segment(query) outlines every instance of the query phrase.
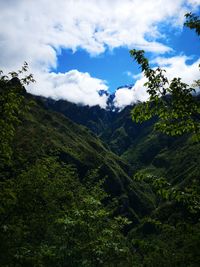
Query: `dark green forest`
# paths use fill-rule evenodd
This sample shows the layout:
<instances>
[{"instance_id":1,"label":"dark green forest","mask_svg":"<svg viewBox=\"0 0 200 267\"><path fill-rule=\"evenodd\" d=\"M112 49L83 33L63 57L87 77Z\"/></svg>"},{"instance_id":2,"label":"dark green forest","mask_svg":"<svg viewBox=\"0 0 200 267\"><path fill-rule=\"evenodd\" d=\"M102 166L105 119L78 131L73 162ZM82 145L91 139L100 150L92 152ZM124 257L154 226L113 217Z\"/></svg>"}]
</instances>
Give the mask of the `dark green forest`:
<instances>
[{"instance_id":1,"label":"dark green forest","mask_svg":"<svg viewBox=\"0 0 200 267\"><path fill-rule=\"evenodd\" d=\"M63 100L58 101L28 94L25 88L30 83L35 82L33 75L28 73L28 64L25 62L21 70L5 74L1 71L0 78L0 155L0 267L116 267L125 266L146 267L200 267L200 185L199 181L200 169L200 97L193 91L199 87L200 81L194 81L192 88L178 78L168 81L162 68L152 69L144 51L131 50L130 54L139 65L148 81L145 85L150 96L147 102L128 106L118 113L97 107L80 106ZM200 35L200 18L190 13L186 15L185 25Z\"/></svg>"}]
</instances>

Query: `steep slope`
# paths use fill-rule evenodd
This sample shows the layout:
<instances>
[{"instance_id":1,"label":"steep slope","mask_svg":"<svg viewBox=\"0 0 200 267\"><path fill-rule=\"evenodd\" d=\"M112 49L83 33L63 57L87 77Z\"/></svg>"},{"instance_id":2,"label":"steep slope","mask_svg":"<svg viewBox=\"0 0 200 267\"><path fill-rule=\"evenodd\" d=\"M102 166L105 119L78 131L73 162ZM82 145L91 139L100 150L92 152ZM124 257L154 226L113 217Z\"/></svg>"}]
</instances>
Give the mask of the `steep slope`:
<instances>
[{"instance_id":1,"label":"steep slope","mask_svg":"<svg viewBox=\"0 0 200 267\"><path fill-rule=\"evenodd\" d=\"M50 110L45 107L41 101L37 100L27 113L23 122L17 131L15 139L15 155L16 168L22 166L26 168L36 160L47 155L57 156L59 160L66 163L72 164L77 168L81 179L92 169L98 169L100 177L105 179L105 188L112 198L116 198L118 202L116 208L116 212L129 216L134 222L138 221L140 216L149 212L153 207L153 201L151 198L151 193L148 188L133 182L129 177L132 171L129 165L118 156L105 147L99 138L95 135L87 128L76 124L61 114ZM34 99L29 94L28 99Z\"/></svg>"},{"instance_id":2,"label":"steep slope","mask_svg":"<svg viewBox=\"0 0 200 267\"><path fill-rule=\"evenodd\" d=\"M117 115L117 113L107 110L103 109L98 106L93 106L93 107L77 105L73 103L69 102L65 100L60 100L56 101L52 99L41 97L35 97L38 99L43 102L44 106L50 109L58 112L61 113L72 120L72 121L85 126L87 127L96 134L99 135L103 132L110 126L110 122L114 120Z\"/></svg>"},{"instance_id":3,"label":"steep slope","mask_svg":"<svg viewBox=\"0 0 200 267\"><path fill-rule=\"evenodd\" d=\"M132 106L128 106L125 108L120 112L116 112L114 117L112 121L110 121L110 125L101 133L100 137L107 143L111 150L118 154L118 155L122 155L132 144L132 143L136 141L139 142L139 139L143 136L147 134L152 131L153 123L153 121L146 122L142 124L138 124L133 122L131 116L131 112Z\"/></svg>"},{"instance_id":4,"label":"steep slope","mask_svg":"<svg viewBox=\"0 0 200 267\"><path fill-rule=\"evenodd\" d=\"M128 106L120 112L109 110L103 109L98 106L88 107L90 106L82 106L63 100L56 101L54 100L41 97L37 97L48 109L56 111L64 115L69 118L73 121L79 124L83 125L87 127L97 135L108 145L111 150L119 155L126 151L135 139L139 136L151 131L152 127L152 122L146 122L141 125L137 124L132 121L130 112L132 108L131 106Z\"/></svg>"},{"instance_id":5,"label":"steep slope","mask_svg":"<svg viewBox=\"0 0 200 267\"><path fill-rule=\"evenodd\" d=\"M200 146L191 141L189 136L186 136L175 138L160 134L153 129L155 119L141 124L134 123L131 118L131 106L126 107L120 112L115 112L107 110L104 110L98 107L81 107L65 101L53 101L45 99L42 99L43 103L50 109L58 111L78 123L86 126L100 137L100 138L112 151L120 156L124 160L129 163L132 167L133 172L142 169L155 174L159 175L163 174L171 180L179 182L189 178L192 172L196 175L200 173L199 156Z\"/></svg>"},{"instance_id":6,"label":"steep slope","mask_svg":"<svg viewBox=\"0 0 200 267\"><path fill-rule=\"evenodd\" d=\"M42 102L27 94L19 79L9 79L4 76L0 79L1 117L2 134L1 132L0 189L1 202L0 215L1 226L0 235L0 246L1 252L0 265L5 267L18 266L73 266L116 266L119 262L121 266L132 266L132 250L124 233L134 226L139 224L142 218L153 210L154 206L153 195L149 187L144 184L133 181L129 176L131 172L130 166L103 145L100 139L87 128L76 124L63 115L45 108ZM102 184L108 193L103 192ZM131 220L131 226L127 219L124 215ZM104 179L99 183L99 179Z\"/></svg>"},{"instance_id":7,"label":"steep slope","mask_svg":"<svg viewBox=\"0 0 200 267\"><path fill-rule=\"evenodd\" d=\"M26 259L28 251L34 251L40 244L45 238L44 234L49 226L49 220L52 221L52 211L56 224L55 212L58 206L63 214L63 205L67 206L70 198L78 189L80 197L76 198L76 208L73 217L73 209L66 209L68 217L63 218L62 222L64 227L57 237L59 241L68 224L69 228L65 240L74 240L74 233L78 234L77 243L79 247L80 240L79 232L86 234L82 239L84 248L88 228L88 214L92 221L92 232L97 223L95 215L97 206L107 204L112 213L110 217L104 213L103 221L108 222L113 215L126 215L133 223L126 228L126 238L135 257L134 262L137 266L157 266L158 261L163 266L182 266L186 262L189 267L191 262L198 263L198 253L196 249L199 245L199 220L198 213L190 212L190 205L196 204L194 209L198 209L198 182L184 195L185 185L190 184L191 179L199 179L199 144L193 142L190 136L186 136L179 138L171 138L153 131L153 121L140 125L132 123L130 115L130 106L121 112L110 114L103 110L98 118L98 108L94 107L92 116L89 108L75 106L74 111L70 114L83 123L92 126L92 119L99 130L99 138L87 128L75 123L65 115L54 111L47 103L52 100L36 98L23 92L27 100L35 102L26 112L21 123L16 132L14 141L12 165L6 165L1 176L4 187L3 194L3 220L9 219L9 226L3 224L2 252L6 255L3 261L12 258ZM91 194L90 187L87 187L86 179L90 180L90 173L97 168L99 176L92 176L97 180L101 178L105 179L104 186L110 196L105 199L103 191L99 191L104 198L103 203L92 201L92 210L87 207L83 201L81 187L83 187L91 204ZM167 184L173 197L166 200L161 193L141 180L137 181L130 178L137 171L156 174L158 178L164 176L171 181L174 185ZM82 232L78 226L72 234L72 224L76 225L80 214L84 215L80 224L86 226ZM25 237L28 241L24 255L24 245L21 253L18 249ZM29 243L33 234L37 244L30 250ZM47 230L47 241L51 237L52 227ZM96 197L98 193L92 183L93 193ZM78 175L75 169L65 164L72 164L78 171ZM118 153L121 157L110 151L108 147ZM7 238L8 228L12 238ZM14 243L14 250L9 248L9 257L7 255L8 247L12 248ZM108 143L106 147L100 138ZM31 230L27 236L27 230L30 226ZM91 120L89 124L87 120L88 115ZM73 104L68 104L69 111ZM80 255L76 251L75 258ZM153 181L158 181L153 175ZM73 221L69 220L71 213ZM50 250L44 250L45 255ZM92 240L97 237L94 233ZM102 211L98 214L102 218ZM174 259L174 252L178 255ZM187 250L186 260L184 255ZM100 220L100 226L104 229ZM106 230L106 236L110 232ZM63 249L63 241L60 245ZM102 235L98 232L101 240ZM76 249L77 245L71 247ZM145 174L146 178L151 177Z\"/></svg>"}]
</instances>

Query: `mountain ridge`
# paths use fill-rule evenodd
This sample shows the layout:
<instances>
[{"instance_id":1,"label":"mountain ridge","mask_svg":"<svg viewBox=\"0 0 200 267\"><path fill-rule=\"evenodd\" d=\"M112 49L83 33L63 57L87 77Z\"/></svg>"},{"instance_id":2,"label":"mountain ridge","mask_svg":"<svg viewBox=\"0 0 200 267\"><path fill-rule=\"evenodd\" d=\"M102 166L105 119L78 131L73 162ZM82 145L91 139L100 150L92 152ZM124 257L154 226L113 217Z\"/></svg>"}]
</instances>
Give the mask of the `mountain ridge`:
<instances>
[{"instance_id":1,"label":"mountain ridge","mask_svg":"<svg viewBox=\"0 0 200 267\"><path fill-rule=\"evenodd\" d=\"M62 100L56 101L44 98L40 98L47 109L53 110L64 115L77 123L85 126L101 139L106 146L131 165L134 171L147 168L150 172L152 171L158 174L166 172L170 177L174 177L173 179L178 180L177 175L173 174L180 172L180 167L174 165L176 160L175 155L177 153L173 153L173 149L180 151L185 151L182 155L182 161L189 162L191 157L198 158L198 144L192 144L189 136L175 137L166 136L154 130L154 123L156 122L156 118L154 118L141 124L133 122L131 116L131 111L134 106L128 106L120 111L107 110L103 109L98 106L91 107L87 106L81 106ZM196 172L200 171L197 163L195 167ZM184 168L180 161L181 168ZM186 151L192 151L187 154ZM196 99L200 99L198 95ZM177 154L176 157L180 157Z\"/></svg>"},{"instance_id":2,"label":"mountain ridge","mask_svg":"<svg viewBox=\"0 0 200 267\"><path fill-rule=\"evenodd\" d=\"M62 222L64 229L52 233L58 240L66 232L67 242L74 224L79 231L74 232L78 244L83 233L87 234L81 241L84 247L87 239L88 219L91 218L91 233L95 229L96 221L96 209L100 204L112 211L112 216L101 216L105 211L99 211L100 223L109 222L114 216L115 220L120 217L129 220L122 231L127 244L131 250L138 266L137 261L142 264L149 259L153 261L157 252L155 263L151 266L157 266L158 259L163 257L162 249L169 255L173 255L174 250L178 255L178 262L183 262L182 257L185 247L189 252L186 262L190 262L191 256L197 257L198 253L193 248L199 243L194 240L190 244L190 238L198 238L199 229L198 214L188 213L188 207L187 203L166 199L156 192L154 187L144 180L137 180L137 177L153 177L153 182L164 182L169 186L168 190L176 190L178 198L192 181L196 179L196 187L192 194L196 197L200 167L199 157L200 144L194 143L189 135L177 138L167 136L160 134L154 130L155 119L142 124L133 123L130 112L133 107L127 107L120 112L116 112L103 110L98 107L81 107L65 101L57 101L33 96L14 86L17 95L22 91L25 102L26 107L15 130L12 142L12 164L2 169L1 182L4 186L3 197L5 201L5 209L2 210L4 219L6 218L11 236L7 241L7 224L3 229L3 235L2 249L11 259L15 259L16 250L18 254L19 239L23 245L20 260L27 262L27 253L23 254L24 248L28 248L31 252L39 248L43 251L43 243L44 237L47 245L48 252L51 247L52 226L58 223L57 218ZM95 198L100 192L104 197L103 191L96 191L95 185L100 182L107 194L99 203L92 198L90 187L94 187ZM77 189L79 197L75 197L76 205L62 211ZM87 192L87 200L91 205L89 211L82 194L80 186L84 187ZM2 81L2 94L7 95L10 84ZM52 212L55 208L62 217L51 218ZM177 266L168 264L167 255L162 266ZM187 224L188 229L184 229L184 237L182 237L182 227ZM7 262L8 258L2 257L2 262ZM79 222L87 228L79 228ZM40 256L40 250L36 255L36 261ZM72 256L78 259L79 253ZM58 249L63 246L62 240ZM14 244L13 250L8 248ZM184 244L179 248L180 241ZM96 241L96 235L91 239ZM66 184L63 191L63 182ZM67 182L70 176L71 182ZM73 185L75 191L71 191ZM106 236L111 232L105 232ZM174 239L174 233L178 235ZM162 248L158 252L157 247ZM44 258L47 254L45 249ZM78 220L82 216L82 221ZM100 232L100 241L102 236ZM32 261L31 257L28 262Z\"/></svg>"}]
</instances>

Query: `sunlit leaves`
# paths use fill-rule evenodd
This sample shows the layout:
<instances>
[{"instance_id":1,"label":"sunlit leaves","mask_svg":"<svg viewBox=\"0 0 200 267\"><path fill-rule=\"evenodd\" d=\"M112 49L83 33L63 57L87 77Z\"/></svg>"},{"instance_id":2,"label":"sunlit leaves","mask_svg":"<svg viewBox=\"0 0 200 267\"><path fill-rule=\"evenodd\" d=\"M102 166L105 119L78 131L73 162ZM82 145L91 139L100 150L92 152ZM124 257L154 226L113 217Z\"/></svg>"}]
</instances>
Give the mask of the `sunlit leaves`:
<instances>
[{"instance_id":1,"label":"sunlit leaves","mask_svg":"<svg viewBox=\"0 0 200 267\"><path fill-rule=\"evenodd\" d=\"M102 200L105 196L101 183L96 180L97 176L97 171L92 172L89 176L85 177L87 180L87 187L80 182L77 172L74 167L58 162L56 158L46 157L38 161L27 169L23 171L14 179L8 179L0 183L0 196L3 202L0 209L0 238L1 236L0 248L4 251L5 257L0 257L0 265L3 266L39 266L43 267L50 266L54 267L99 266L115 266L119 262L119 266L130 266L131 258L131 253L126 239L121 232L125 225L129 224L128 220L120 216L113 216L113 211L103 205Z\"/></svg>"},{"instance_id":2,"label":"sunlit leaves","mask_svg":"<svg viewBox=\"0 0 200 267\"><path fill-rule=\"evenodd\" d=\"M196 183L195 182L195 181L188 186L183 189L173 186L164 178L162 177L157 177L153 175L149 174L145 174L138 172L133 178L137 181L143 181L149 183L155 191L157 195L161 197L164 201L174 201L178 203L181 203L190 213L195 214L196 212L196 214L200 212L200 189Z\"/></svg>"},{"instance_id":3,"label":"sunlit leaves","mask_svg":"<svg viewBox=\"0 0 200 267\"><path fill-rule=\"evenodd\" d=\"M25 109L23 91L24 90L23 85L28 84L31 82L34 82L33 76L32 74L24 75L24 73L28 71L28 64L25 62L21 70L15 72L11 72L7 75L4 75L2 71L0 73L0 126L1 130L0 141L0 149L1 159L0 164L9 164L12 154L12 142L15 132L16 127L20 122L20 117Z\"/></svg>"},{"instance_id":4,"label":"sunlit leaves","mask_svg":"<svg viewBox=\"0 0 200 267\"><path fill-rule=\"evenodd\" d=\"M136 51L138 50L133 49L129 53L141 67L143 73L147 80L147 82L143 85L146 87L149 94L149 100L146 102L135 106L132 112L132 119L137 122L142 122L155 116L159 119L155 126L156 129L171 136L180 135L187 133L193 133L197 141L200 139L200 124L199 120L200 112L200 106L198 101L193 96L195 89L182 82L180 78L175 78L169 81L165 75L165 71L160 68L152 69L149 64L148 60L145 56L143 50ZM200 21L199 17L189 12L186 16L186 21L184 25L195 30L198 35L200 35ZM195 80L195 87L198 87L199 82Z\"/></svg>"},{"instance_id":5,"label":"sunlit leaves","mask_svg":"<svg viewBox=\"0 0 200 267\"><path fill-rule=\"evenodd\" d=\"M144 55L144 51L131 50L130 53L138 63L141 67L145 77L147 78L147 82L143 85L146 87L149 94L149 100L144 103L141 103L135 106L132 111L132 117L134 121L139 122L143 122L152 118L153 117L157 117L159 121L155 124L155 128L161 132L165 133L172 136L179 135L186 133L193 133L198 140L200 136L200 124L199 120L200 112L200 106L198 102L193 95L194 89L188 85L182 82L180 78L174 78L169 82L165 75L165 71L159 68L155 69L151 69L147 59Z\"/></svg>"},{"instance_id":6,"label":"sunlit leaves","mask_svg":"<svg viewBox=\"0 0 200 267\"><path fill-rule=\"evenodd\" d=\"M194 29L199 36L200 34L200 21L199 17L194 14L193 15L190 11L190 13L188 13L185 15L186 19L186 22L183 24L186 26L190 28L190 29Z\"/></svg>"}]
</instances>

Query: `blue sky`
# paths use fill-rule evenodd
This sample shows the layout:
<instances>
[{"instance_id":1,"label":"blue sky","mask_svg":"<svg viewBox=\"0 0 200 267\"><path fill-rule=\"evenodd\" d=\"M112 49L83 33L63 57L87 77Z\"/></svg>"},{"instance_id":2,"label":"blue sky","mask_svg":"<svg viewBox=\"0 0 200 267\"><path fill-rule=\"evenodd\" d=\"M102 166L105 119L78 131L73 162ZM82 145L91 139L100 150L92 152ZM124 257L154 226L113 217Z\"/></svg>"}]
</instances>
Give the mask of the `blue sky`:
<instances>
[{"instance_id":1,"label":"blue sky","mask_svg":"<svg viewBox=\"0 0 200 267\"><path fill-rule=\"evenodd\" d=\"M107 81L109 87L109 91L113 92L120 86L128 84L134 84L134 79L127 73L139 74L140 70L137 65L130 56L129 51L130 49L123 47L114 49L113 51L106 50L103 54L95 56L91 56L88 52L82 49L78 49L75 53L70 49L63 49L60 51L60 55L58 55L58 64L56 68L52 68L52 72L60 72L64 73L72 69L76 69L81 72L89 72L93 76ZM200 43L199 38L194 31L193 31L185 27L181 30L173 30L169 31L165 30L168 40L163 42L175 50L166 54L168 57L176 55L181 55L183 54L189 57L193 57L188 61L188 65L194 63L200 56ZM147 51L146 55L150 60L156 55L148 52Z\"/></svg>"},{"instance_id":2,"label":"blue sky","mask_svg":"<svg viewBox=\"0 0 200 267\"><path fill-rule=\"evenodd\" d=\"M186 83L191 83L195 79L199 78L198 64L200 63L200 44L199 39L193 31L183 27L185 13L189 11L199 14L200 0L142 0L67 0L59 0L55 1L45 0L28 0L9 0L0 2L1 13L0 18L0 47L1 51L0 62L2 67L5 72L20 68L24 61L28 62L37 83L26 89L31 93L57 99L65 99L72 102L93 106L94 105L106 106L106 95L100 96L99 91L103 89L113 94L118 87L123 86L116 92L115 105L122 108L127 105L139 101L144 101L148 96L143 85L145 78L139 74L140 70L129 54L130 48L144 49L153 66L160 66L166 68L168 79L179 75ZM125 84L134 84L131 89L123 88Z\"/></svg>"},{"instance_id":3,"label":"blue sky","mask_svg":"<svg viewBox=\"0 0 200 267\"><path fill-rule=\"evenodd\" d=\"M79 50L73 54L72 50L62 50L61 55L58 56L58 64L57 68L51 70L57 72L64 72L68 71L72 69L76 69L82 72L89 72L93 76L107 81L110 91L113 92L120 86L127 84L133 83L133 78L127 75L127 71L132 71L133 67L133 61L130 57L128 48L117 48L112 52L107 50L104 54L97 56L90 56L89 53L83 50Z\"/></svg>"}]
</instances>

